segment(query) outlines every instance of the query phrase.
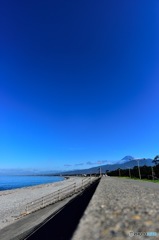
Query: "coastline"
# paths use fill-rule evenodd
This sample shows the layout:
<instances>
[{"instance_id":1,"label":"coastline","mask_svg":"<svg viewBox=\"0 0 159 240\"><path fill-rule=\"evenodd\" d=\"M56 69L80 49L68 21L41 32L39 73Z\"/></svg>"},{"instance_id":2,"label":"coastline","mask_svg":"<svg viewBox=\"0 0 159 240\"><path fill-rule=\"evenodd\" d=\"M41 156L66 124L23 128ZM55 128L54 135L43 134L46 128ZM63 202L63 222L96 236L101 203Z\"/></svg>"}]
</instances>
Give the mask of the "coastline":
<instances>
[{"instance_id":1,"label":"coastline","mask_svg":"<svg viewBox=\"0 0 159 240\"><path fill-rule=\"evenodd\" d=\"M23 188L32 187L40 185L53 183L66 180L65 179L65 177L61 176L46 176L24 175L0 175L0 193L3 191L20 189Z\"/></svg>"},{"instance_id":2,"label":"coastline","mask_svg":"<svg viewBox=\"0 0 159 240\"><path fill-rule=\"evenodd\" d=\"M0 229L4 228L4 227L9 225L14 222L17 217L23 213L24 213L27 202L28 203L36 200L51 193L69 185L74 181L78 181L78 177L71 177L58 182L56 182L44 184L32 186L20 188L10 190L6 190L0 191L0 207L1 205L0 212Z\"/></svg>"}]
</instances>

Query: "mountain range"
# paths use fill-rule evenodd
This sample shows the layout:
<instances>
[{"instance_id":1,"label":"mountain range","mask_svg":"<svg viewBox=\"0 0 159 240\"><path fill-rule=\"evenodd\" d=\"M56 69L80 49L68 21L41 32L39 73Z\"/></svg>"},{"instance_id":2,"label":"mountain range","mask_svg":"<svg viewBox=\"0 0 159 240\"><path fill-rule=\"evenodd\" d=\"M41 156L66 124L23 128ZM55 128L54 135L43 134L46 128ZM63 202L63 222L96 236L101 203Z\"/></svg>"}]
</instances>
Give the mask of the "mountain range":
<instances>
[{"instance_id":1,"label":"mountain range","mask_svg":"<svg viewBox=\"0 0 159 240\"><path fill-rule=\"evenodd\" d=\"M75 170L62 172L59 174L67 175L84 174L88 174L99 173L99 168L101 168L101 172L104 173L108 170L111 171L115 170L119 168L122 169L133 168L133 167L138 165L137 160L130 156L127 156L122 159L114 164L110 164L102 165L96 167L88 168L90 169ZM148 158L139 161L139 165L142 166L146 165L147 166L153 166L154 164L152 162L153 159Z\"/></svg>"},{"instance_id":2,"label":"mountain range","mask_svg":"<svg viewBox=\"0 0 159 240\"><path fill-rule=\"evenodd\" d=\"M69 175L84 174L88 174L99 173L99 168L101 168L101 172L105 174L106 170L112 171L117 169L119 168L121 169L132 168L135 166L137 166L137 161L131 156L125 156L125 157L113 164L99 165L98 166L87 169L82 169L78 170L62 171L63 172L52 170L47 170L29 169L0 169L0 175L62 175ZM152 162L153 159L147 158L148 159L140 160L139 162L140 166L145 166L143 165L152 166L154 165Z\"/></svg>"}]
</instances>

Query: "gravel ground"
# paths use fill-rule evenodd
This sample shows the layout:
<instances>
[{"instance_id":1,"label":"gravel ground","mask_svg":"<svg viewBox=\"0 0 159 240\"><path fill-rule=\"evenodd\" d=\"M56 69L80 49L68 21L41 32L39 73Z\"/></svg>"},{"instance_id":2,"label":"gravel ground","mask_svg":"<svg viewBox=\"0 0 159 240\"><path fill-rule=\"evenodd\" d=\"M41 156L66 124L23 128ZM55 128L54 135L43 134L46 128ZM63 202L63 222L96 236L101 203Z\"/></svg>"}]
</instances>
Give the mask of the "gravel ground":
<instances>
[{"instance_id":1,"label":"gravel ground","mask_svg":"<svg viewBox=\"0 0 159 240\"><path fill-rule=\"evenodd\" d=\"M92 198L88 207L85 212L75 233L73 236L72 240L79 240L83 239L88 240L108 240L115 239L120 240L129 239L159 239L159 184L126 179L115 178L109 177L103 177L100 182L97 188L95 193ZM158 237L152 237L144 236L144 232L158 232ZM142 236L134 236L133 237L134 233L140 234Z\"/></svg>"},{"instance_id":2,"label":"gravel ground","mask_svg":"<svg viewBox=\"0 0 159 240\"><path fill-rule=\"evenodd\" d=\"M0 191L0 229L1 229L10 224L15 220L17 216L26 211L25 210L26 204L53 192L63 187L65 187L69 185L74 182L76 182L76 184L81 184L81 178L75 177L77 178L72 178L62 181L54 183L44 184L36 186L17 189L12 190Z\"/></svg>"}]
</instances>

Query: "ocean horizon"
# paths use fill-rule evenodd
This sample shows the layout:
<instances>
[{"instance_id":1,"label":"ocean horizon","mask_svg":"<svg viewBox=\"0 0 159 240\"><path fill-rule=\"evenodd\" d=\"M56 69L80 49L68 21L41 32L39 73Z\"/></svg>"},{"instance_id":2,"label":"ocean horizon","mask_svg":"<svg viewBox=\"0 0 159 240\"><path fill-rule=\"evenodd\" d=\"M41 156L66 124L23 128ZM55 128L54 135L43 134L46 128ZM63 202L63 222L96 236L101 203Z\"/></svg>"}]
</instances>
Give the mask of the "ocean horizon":
<instances>
[{"instance_id":1,"label":"ocean horizon","mask_svg":"<svg viewBox=\"0 0 159 240\"><path fill-rule=\"evenodd\" d=\"M52 176L33 176L11 175L0 175L0 191L9 190L26 187L39 185L42 184L52 183L62 181L64 180L64 177Z\"/></svg>"}]
</instances>

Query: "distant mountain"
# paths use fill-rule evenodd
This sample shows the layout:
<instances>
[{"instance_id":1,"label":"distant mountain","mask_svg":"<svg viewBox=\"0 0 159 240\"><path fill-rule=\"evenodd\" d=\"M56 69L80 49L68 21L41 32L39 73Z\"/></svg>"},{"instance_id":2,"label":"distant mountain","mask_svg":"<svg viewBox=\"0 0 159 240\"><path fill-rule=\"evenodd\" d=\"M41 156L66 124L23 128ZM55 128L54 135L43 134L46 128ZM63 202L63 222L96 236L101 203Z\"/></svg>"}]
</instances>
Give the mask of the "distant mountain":
<instances>
[{"instance_id":1,"label":"distant mountain","mask_svg":"<svg viewBox=\"0 0 159 240\"><path fill-rule=\"evenodd\" d=\"M66 171L61 172L59 171L52 170L48 171L48 170L31 169L0 169L0 175L61 175L59 174L66 175L84 174L88 174L99 173L99 168L101 168L101 172L105 174L106 170L112 171L118 169L118 168L125 169L129 167L130 168L134 168L132 167L137 166L137 161L131 156L125 156L124 158L117 162L113 164L102 165L94 167L87 169L78 170ZM142 160L139 161L140 166L145 166L143 165L152 166L154 165L152 162L153 159L148 159Z\"/></svg>"},{"instance_id":2,"label":"distant mountain","mask_svg":"<svg viewBox=\"0 0 159 240\"><path fill-rule=\"evenodd\" d=\"M69 174L67 175L84 174L88 174L99 173L99 168L101 168L101 172L104 173L106 172L106 170L112 171L117 169L120 168L120 169L133 168L135 166L137 166L137 161L132 159L133 160L126 161L126 158L125 160L124 158L125 162L123 163L119 163L120 161L114 164L110 164L104 165L99 166L87 169L79 170L67 171L59 173L63 175L65 175ZM140 166L145 166L143 165L149 166L153 166L154 164L152 162L153 159L148 159L150 158L144 160L140 160L139 162ZM132 156L131 158L133 158Z\"/></svg>"},{"instance_id":3,"label":"distant mountain","mask_svg":"<svg viewBox=\"0 0 159 240\"><path fill-rule=\"evenodd\" d=\"M130 156L126 156L123 158L118 162L116 162L120 164L125 163L131 160L134 160L134 157Z\"/></svg>"}]
</instances>

